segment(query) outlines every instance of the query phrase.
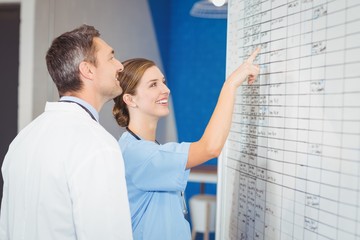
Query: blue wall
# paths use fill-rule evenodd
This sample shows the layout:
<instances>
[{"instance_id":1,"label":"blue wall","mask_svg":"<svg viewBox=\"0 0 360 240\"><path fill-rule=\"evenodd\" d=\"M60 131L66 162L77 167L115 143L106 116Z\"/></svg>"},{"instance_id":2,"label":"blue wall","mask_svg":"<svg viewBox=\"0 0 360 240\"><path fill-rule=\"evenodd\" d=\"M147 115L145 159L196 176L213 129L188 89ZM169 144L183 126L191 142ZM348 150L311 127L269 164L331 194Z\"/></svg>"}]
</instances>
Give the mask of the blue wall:
<instances>
[{"instance_id":1,"label":"blue wall","mask_svg":"<svg viewBox=\"0 0 360 240\"><path fill-rule=\"evenodd\" d=\"M179 142L192 142L200 139L210 118L225 78L226 58L226 31L227 23L226 19L209 19L197 18L190 16L189 12L196 0L186 0L182 1L168 0L149 0L149 4L151 9L155 29L166 78L171 91ZM188 200L192 195L199 193L199 184L189 182L186 191L186 196ZM207 193L216 193L216 186L213 184L207 184L205 189ZM217 164L217 159L213 159L205 164Z\"/></svg>"}]
</instances>

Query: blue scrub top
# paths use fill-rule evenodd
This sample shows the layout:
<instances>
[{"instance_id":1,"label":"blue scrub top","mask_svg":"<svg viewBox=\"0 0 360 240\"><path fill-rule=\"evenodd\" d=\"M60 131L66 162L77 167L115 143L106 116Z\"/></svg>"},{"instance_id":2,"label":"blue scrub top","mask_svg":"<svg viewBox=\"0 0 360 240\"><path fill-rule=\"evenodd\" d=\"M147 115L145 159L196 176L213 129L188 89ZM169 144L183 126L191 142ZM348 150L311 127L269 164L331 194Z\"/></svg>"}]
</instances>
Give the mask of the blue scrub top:
<instances>
[{"instance_id":1,"label":"blue scrub top","mask_svg":"<svg viewBox=\"0 0 360 240\"><path fill-rule=\"evenodd\" d=\"M190 170L186 170L186 166L190 143L170 143L159 145L154 142L145 140L138 140L128 132L124 132L119 141L125 164L125 171L130 208L134 240L187 240L191 239L190 227L188 221L184 218L183 211L183 201L179 193L185 190Z\"/></svg>"}]
</instances>

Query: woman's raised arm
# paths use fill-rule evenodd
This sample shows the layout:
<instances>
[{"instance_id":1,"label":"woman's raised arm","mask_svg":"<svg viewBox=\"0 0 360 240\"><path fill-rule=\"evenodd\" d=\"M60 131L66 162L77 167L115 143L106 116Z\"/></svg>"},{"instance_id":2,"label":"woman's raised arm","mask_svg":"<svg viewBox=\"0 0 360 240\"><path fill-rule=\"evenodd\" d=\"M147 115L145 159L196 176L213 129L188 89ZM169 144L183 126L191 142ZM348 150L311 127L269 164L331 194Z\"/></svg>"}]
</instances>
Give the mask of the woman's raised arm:
<instances>
[{"instance_id":1,"label":"woman's raised arm","mask_svg":"<svg viewBox=\"0 0 360 240\"><path fill-rule=\"evenodd\" d=\"M219 156L224 145L230 129L237 88L247 79L249 84L253 83L259 73L259 66L252 63L260 51L258 47L250 56L250 57L241 64L225 81L220 93L216 106L208 124L200 140L191 144L190 146L188 160L186 168L191 168L211 159Z\"/></svg>"}]
</instances>

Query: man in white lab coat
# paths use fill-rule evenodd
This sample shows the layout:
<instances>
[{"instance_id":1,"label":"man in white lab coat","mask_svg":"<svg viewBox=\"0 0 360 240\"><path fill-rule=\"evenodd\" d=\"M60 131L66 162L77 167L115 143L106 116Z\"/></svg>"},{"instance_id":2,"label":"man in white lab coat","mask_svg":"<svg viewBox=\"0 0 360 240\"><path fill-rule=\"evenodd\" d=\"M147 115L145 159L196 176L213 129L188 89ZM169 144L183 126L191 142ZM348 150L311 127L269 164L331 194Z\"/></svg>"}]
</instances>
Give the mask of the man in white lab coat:
<instances>
[{"instance_id":1,"label":"man in white lab coat","mask_svg":"<svg viewBox=\"0 0 360 240\"><path fill-rule=\"evenodd\" d=\"M101 39L98 31L92 26L83 25L78 28L63 34L54 40L46 56L48 70L58 89L60 97L59 102L48 102L43 113L20 132L10 145L2 167L4 185L0 221L0 239L49 240L53 239L70 240L80 239L93 240L132 239L130 215L122 156L116 140L98 122L98 113L106 102L121 94L122 90L117 79L117 73L123 70L123 65L115 58L113 49Z\"/></svg>"}]
</instances>

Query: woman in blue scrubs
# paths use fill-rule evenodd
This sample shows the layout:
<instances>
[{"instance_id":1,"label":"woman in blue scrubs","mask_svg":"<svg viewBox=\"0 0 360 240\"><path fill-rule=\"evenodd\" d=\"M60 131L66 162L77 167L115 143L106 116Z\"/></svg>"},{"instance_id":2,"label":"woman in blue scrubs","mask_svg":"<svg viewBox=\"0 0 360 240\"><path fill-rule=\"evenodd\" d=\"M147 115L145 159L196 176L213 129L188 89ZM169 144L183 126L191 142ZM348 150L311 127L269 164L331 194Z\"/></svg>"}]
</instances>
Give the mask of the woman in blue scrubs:
<instances>
[{"instance_id":1,"label":"woman in blue scrubs","mask_svg":"<svg viewBox=\"0 0 360 240\"><path fill-rule=\"evenodd\" d=\"M189 224L184 217L185 205L184 200L181 195L185 189L189 174L189 169L215 157L220 154L229 132L237 88L247 79L250 85L254 82L259 72L259 67L252 63L261 49L256 49L249 58L234 71L224 83L215 109L202 137L199 141L190 143L185 142L181 143L172 142L160 145L156 140L156 130L159 119L169 114L168 102L170 91L166 85L164 76L155 63L149 60L140 58L127 60L123 63L124 69L119 75L120 86L123 90L122 94L114 99L115 103L113 110L114 117L119 125L127 129L119 140L125 164L125 171L132 222L133 234L134 239L159 240L189 240L191 236Z\"/></svg>"}]
</instances>

